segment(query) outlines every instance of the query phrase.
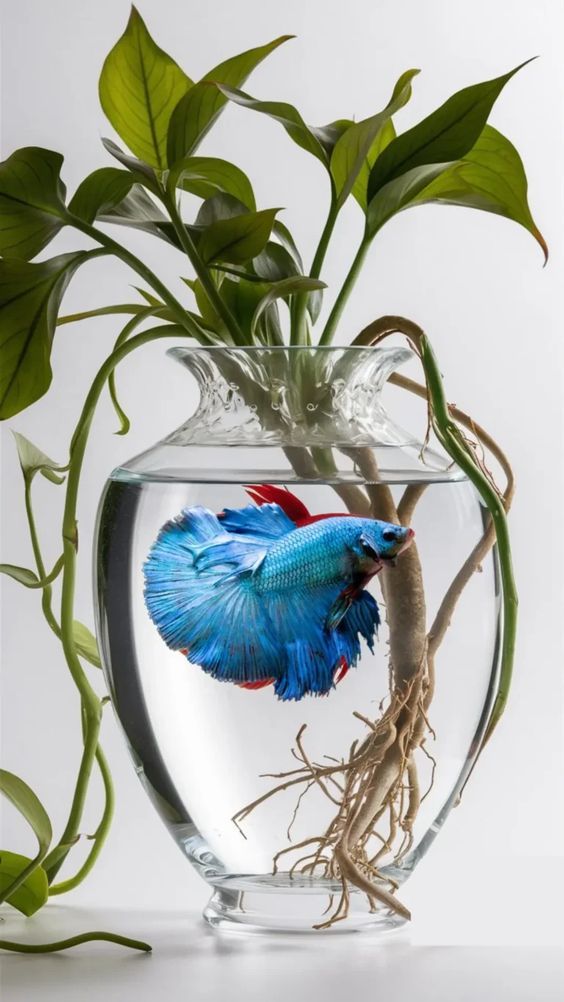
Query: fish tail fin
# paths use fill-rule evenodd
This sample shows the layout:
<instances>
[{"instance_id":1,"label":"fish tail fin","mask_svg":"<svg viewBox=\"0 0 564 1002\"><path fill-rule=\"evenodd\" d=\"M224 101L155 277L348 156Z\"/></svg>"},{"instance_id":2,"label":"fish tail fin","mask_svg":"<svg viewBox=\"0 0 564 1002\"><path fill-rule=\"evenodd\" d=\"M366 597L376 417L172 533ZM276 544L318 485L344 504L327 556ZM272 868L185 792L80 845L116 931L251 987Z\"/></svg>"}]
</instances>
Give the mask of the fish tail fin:
<instances>
[{"instance_id":1,"label":"fish tail fin","mask_svg":"<svg viewBox=\"0 0 564 1002\"><path fill-rule=\"evenodd\" d=\"M203 508L190 508L162 528L144 565L146 605L150 616L166 644L174 650L187 649L187 659L218 679L243 682L272 678L276 673L276 651L271 640L272 631L252 583L252 571L264 557L265 547L252 539L230 538L214 514Z\"/></svg>"},{"instance_id":2,"label":"fish tail fin","mask_svg":"<svg viewBox=\"0 0 564 1002\"><path fill-rule=\"evenodd\" d=\"M294 700L298 701L307 693L318 695L327 694L334 685L334 663L323 654L321 648L317 650L308 641L298 640L286 645L286 664L284 672L275 682L274 689L278 698L284 701Z\"/></svg>"}]
</instances>

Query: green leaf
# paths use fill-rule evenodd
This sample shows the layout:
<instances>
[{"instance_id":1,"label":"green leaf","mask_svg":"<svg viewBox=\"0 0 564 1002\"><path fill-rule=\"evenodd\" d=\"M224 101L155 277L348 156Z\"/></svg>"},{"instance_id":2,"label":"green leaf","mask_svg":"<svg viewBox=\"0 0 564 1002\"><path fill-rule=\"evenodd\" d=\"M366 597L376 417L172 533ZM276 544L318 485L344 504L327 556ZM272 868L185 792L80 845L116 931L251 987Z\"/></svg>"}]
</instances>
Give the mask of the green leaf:
<instances>
[{"instance_id":1,"label":"green leaf","mask_svg":"<svg viewBox=\"0 0 564 1002\"><path fill-rule=\"evenodd\" d=\"M76 620L73 623L73 637L76 648L79 654L85 658L89 663L96 667L101 668L101 661L98 646L95 638L91 631L83 624Z\"/></svg>"},{"instance_id":2,"label":"green leaf","mask_svg":"<svg viewBox=\"0 0 564 1002\"><path fill-rule=\"evenodd\" d=\"M14 438L22 471L25 479L31 481L36 473L40 473L49 480L60 485L65 479L58 474L67 470L66 468L56 463L22 434L12 431Z\"/></svg>"},{"instance_id":3,"label":"green leaf","mask_svg":"<svg viewBox=\"0 0 564 1002\"><path fill-rule=\"evenodd\" d=\"M390 100L384 110L358 123L353 123L342 135L335 145L330 162L330 168L334 183L338 207L342 206L350 194L375 141L378 135L394 114L408 102L412 94L411 81L420 71L416 69L409 69L399 78L395 86Z\"/></svg>"},{"instance_id":4,"label":"green leaf","mask_svg":"<svg viewBox=\"0 0 564 1002\"><path fill-rule=\"evenodd\" d=\"M222 283L220 290L221 297L237 320L241 329L251 342L260 340L264 343L282 344L282 336L276 306L272 306L259 331L251 337L251 330L254 314L259 303L268 291L268 286L264 283L249 282L243 279L237 280L226 278Z\"/></svg>"},{"instance_id":5,"label":"green leaf","mask_svg":"<svg viewBox=\"0 0 564 1002\"><path fill-rule=\"evenodd\" d=\"M110 214L112 210L126 199L135 183L143 180L143 175L137 175L129 171L111 167L104 167L95 171L85 178L78 188L69 204L69 211L79 218L89 223L93 223L99 215Z\"/></svg>"},{"instance_id":6,"label":"green leaf","mask_svg":"<svg viewBox=\"0 0 564 1002\"><path fill-rule=\"evenodd\" d=\"M25 856L0 849L0 900L5 900L28 918L35 913L48 901L49 887L46 871L38 864L31 869L35 862ZM28 875L11 894L9 890L27 870Z\"/></svg>"},{"instance_id":7,"label":"green leaf","mask_svg":"<svg viewBox=\"0 0 564 1002\"><path fill-rule=\"evenodd\" d=\"M440 107L421 122L392 141L377 160L371 172L368 189L368 203L384 185L416 168L432 164L445 164L458 160L466 155L474 145L482 132L494 103L505 85L524 63L500 77L465 88L452 96Z\"/></svg>"},{"instance_id":8,"label":"green leaf","mask_svg":"<svg viewBox=\"0 0 564 1002\"><path fill-rule=\"evenodd\" d=\"M232 195L225 193L220 193L204 201L200 207L195 222L196 227L202 229L207 227L216 221L233 218L233 217L247 214L249 211L245 205Z\"/></svg>"},{"instance_id":9,"label":"green leaf","mask_svg":"<svg viewBox=\"0 0 564 1002\"><path fill-rule=\"evenodd\" d=\"M219 158L199 157L186 157L177 164L171 171L167 182L170 188L179 187L204 199L212 197L219 193L226 193L234 197L245 206L247 210L255 211L256 206L252 186L246 174L232 163Z\"/></svg>"},{"instance_id":10,"label":"green leaf","mask_svg":"<svg viewBox=\"0 0 564 1002\"><path fill-rule=\"evenodd\" d=\"M172 222L168 218L148 194L141 185L134 184L130 191L122 201L99 216L100 221L108 223L126 226L155 236L173 245L178 249L182 249Z\"/></svg>"},{"instance_id":11,"label":"green leaf","mask_svg":"<svg viewBox=\"0 0 564 1002\"><path fill-rule=\"evenodd\" d=\"M301 292L309 292L326 288L325 283L319 280L304 276L296 276L284 279L276 283L260 301L257 306L252 319L251 328L251 335L254 337L257 332L259 323L265 312L278 298L282 298L286 299L290 295Z\"/></svg>"},{"instance_id":12,"label":"green leaf","mask_svg":"<svg viewBox=\"0 0 564 1002\"><path fill-rule=\"evenodd\" d=\"M366 214L367 208L367 191L370 173L373 166L377 159L383 151L396 136L396 131L392 120L388 120L383 126L377 134L354 183L352 190L352 195Z\"/></svg>"},{"instance_id":13,"label":"green leaf","mask_svg":"<svg viewBox=\"0 0 564 1002\"><path fill-rule=\"evenodd\" d=\"M269 282L277 282L301 273L292 254L285 247L270 239L259 255L253 259L253 270L260 279Z\"/></svg>"},{"instance_id":14,"label":"green leaf","mask_svg":"<svg viewBox=\"0 0 564 1002\"><path fill-rule=\"evenodd\" d=\"M548 256L548 249L545 241L533 218L528 204L527 191L527 180L522 161L517 151L507 138L492 127L487 125L475 145L464 158L443 172L413 199L410 204L436 203L469 207L501 215L520 224L535 238L543 250L546 260Z\"/></svg>"},{"instance_id":15,"label":"green leaf","mask_svg":"<svg viewBox=\"0 0 564 1002\"><path fill-rule=\"evenodd\" d=\"M40 263L11 260L0 261L0 419L12 417L43 396L52 381L50 354L57 313L68 282L79 265L100 251L65 254Z\"/></svg>"},{"instance_id":16,"label":"green leaf","mask_svg":"<svg viewBox=\"0 0 564 1002\"><path fill-rule=\"evenodd\" d=\"M18 149L6 160L0 163L0 254L5 257L29 260L39 253L64 225L65 199L66 190L59 176L64 157L50 150L33 147Z\"/></svg>"},{"instance_id":17,"label":"green leaf","mask_svg":"<svg viewBox=\"0 0 564 1002\"><path fill-rule=\"evenodd\" d=\"M99 83L99 94L102 107L112 125L131 151L149 165L159 170L166 169L166 139L170 118L175 107L193 83L175 61L154 42L136 8L132 7L126 30L105 59Z\"/></svg>"},{"instance_id":18,"label":"green leaf","mask_svg":"<svg viewBox=\"0 0 564 1002\"><path fill-rule=\"evenodd\" d=\"M25 819L33 830L38 842L40 851L44 854L48 849L52 839L52 829L50 820L43 806L34 792L23 780L16 775L4 769L0 769L0 791L16 808Z\"/></svg>"},{"instance_id":19,"label":"green leaf","mask_svg":"<svg viewBox=\"0 0 564 1002\"><path fill-rule=\"evenodd\" d=\"M222 261L238 264L245 263L260 253L268 241L278 209L269 209L254 213L246 213L227 219L221 219L213 223L203 232L199 245L199 252L204 261L209 264L215 261Z\"/></svg>"},{"instance_id":20,"label":"green leaf","mask_svg":"<svg viewBox=\"0 0 564 1002\"><path fill-rule=\"evenodd\" d=\"M228 59L212 69L182 97L171 116L168 140L168 164L172 167L180 160L193 153L212 126L228 100L212 83L217 82L233 87L240 87L259 64L273 51L294 36L281 36L266 44L246 51Z\"/></svg>"},{"instance_id":21,"label":"green leaf","mask_svg":"<svg viewBox=\"0 0 564 1002\"><path fill-rule=\"evenodd\" d=\"M34 589L43 588L53 582L60 573L62 569L65 557L61 556L56 563L52 571L44 579L39 579L35 572L25 568L9 564L0 564L0 572L14 579L26 587Z\"/></svg>"},{"instance_id":22,"label":"green leaf","mask_svg":"<svg viewBox=\"0 0 564 1002\"><path fill-rule=\"evenodd\" d=\"M0 769L0 791L16 808L33 830L38 842L38 855L33 859L2 851L0 858L0 902L7 900L26 915L32 914L45 902L48 892L38 867L47 852L52 839L52 829L50 820L43 806L31 788L21 778L6 770Z\"/></svg>"},{"instance_id":23,"label":"green leaf","mask_svg":"<svg viewBox=\"0 0 564 1002\"><path fill-rule=\"evenodd\" d=\"M218 84L218 90L223 94L225 98L241 106L266 115L281 123L288 134L300 147L310 153L328 167L329 159L325 145L315 128L307 126L297 109L293 106L284 102L258 100L243 92L223 84ZM327 142L327 135L321 130L323 137Z\"/></svg>"},{"instance_id":24,"label":"green leaf","mask_svg":"<svg viewBox=\"0 0 564 1002\"><path fill-rule=\"evenodd\" d=\"M105 149L124 166L130 171L143 175L145 179L145 183L153 190L158 190L158 182L155 170L143 161L126 153L111 139L103 137L101 141Z\"/></svg>"},{"instance_id":25,"label":"green leaf","mask_svg":"<svg viewBox=\"0 0 564 1002\"><path fill-rule=\"evenodd\" d=\"M509 140L491 126L486 126L474 147L462 159L451 165L429 165L411 170L407 174L388 183L375 196L368 207L367 232L372 237L393 216L405 209L417 205L433 203L455 205L483 210L504 216L520 224L532 234L542 248L546 258L548 251L543 237L535 223L528 206L526 177L521 159Z\"/></svg>"}]
</instances>

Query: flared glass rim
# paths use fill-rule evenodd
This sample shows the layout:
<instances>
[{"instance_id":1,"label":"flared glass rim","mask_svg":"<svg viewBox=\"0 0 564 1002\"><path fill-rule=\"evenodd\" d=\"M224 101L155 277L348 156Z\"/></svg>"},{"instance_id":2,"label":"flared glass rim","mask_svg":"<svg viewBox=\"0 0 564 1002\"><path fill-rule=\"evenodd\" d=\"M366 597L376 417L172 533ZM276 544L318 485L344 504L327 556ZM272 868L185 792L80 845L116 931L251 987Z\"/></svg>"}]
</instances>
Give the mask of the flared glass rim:
<instances>
[{"instance_id":1,"label":"flared glass rim","mask_svg":"<svg viewBox=\"0 0 564 1002\"><path fill-rule=\"evenodd\" d=\"M229 353L234 355L259 354L269 353L276 354L283 354L303 352L309 353L314 352L329 353L333 352L370 353L378 353L384 355L399 355L405 360L416 357L415 353L410 347L399 345L275 345L247 345L243 346L233 345L197 345L189 346L179 345L168 348L165 355L178 360L197 354Z\"/></svg>"}]
</instances>

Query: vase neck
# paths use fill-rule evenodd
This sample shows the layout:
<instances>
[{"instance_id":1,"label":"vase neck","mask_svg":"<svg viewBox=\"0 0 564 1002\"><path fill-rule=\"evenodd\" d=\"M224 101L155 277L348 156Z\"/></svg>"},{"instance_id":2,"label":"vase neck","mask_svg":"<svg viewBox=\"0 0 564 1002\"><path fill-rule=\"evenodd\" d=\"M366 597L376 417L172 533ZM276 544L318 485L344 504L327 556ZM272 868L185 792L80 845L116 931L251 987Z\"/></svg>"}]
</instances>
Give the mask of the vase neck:
<instances>
[{"instance_id":1,"label":"vase neck","mask_svg":"<svg viewBox=\"0 0 564 1002\"><path fill-rule=\"evenodd\" d=\"M165 440L170 445L262 445L342 447L414 445L415 439L392 421L382 403L382 390L392 372L414 356L410 350L402 347L370 348L208 348L172 348L168 353L187 368L197 380L200 396L198 408L190 419Z\"/></svg>"}]
</instances>

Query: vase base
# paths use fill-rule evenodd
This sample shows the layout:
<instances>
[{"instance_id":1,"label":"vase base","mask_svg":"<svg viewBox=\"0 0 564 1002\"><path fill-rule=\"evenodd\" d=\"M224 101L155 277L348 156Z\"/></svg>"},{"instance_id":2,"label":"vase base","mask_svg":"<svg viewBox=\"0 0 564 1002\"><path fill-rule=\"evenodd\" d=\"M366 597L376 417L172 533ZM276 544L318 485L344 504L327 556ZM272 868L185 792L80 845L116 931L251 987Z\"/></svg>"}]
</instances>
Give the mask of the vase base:
<instances>
[{"instance_id":1,"label":"vase base","mask_svg":"<svg viewBox=\"0 0 564 1002\"><path fill-rule=\"evenodd\" d=\"M376 911L370 911L366 898L361 893L351 892L348 916L325 929L315 928L326 922L337 907L339 895L316 889L303 892L295 888L266 888L262 885L247 886L243 889L216 887L203 912L204 919L212 928L225 932L252 934L287 933L329 934L359 932L378 934L390 933L404 926L407 920L384 906Z\"/></svg>"}]
</instances>

